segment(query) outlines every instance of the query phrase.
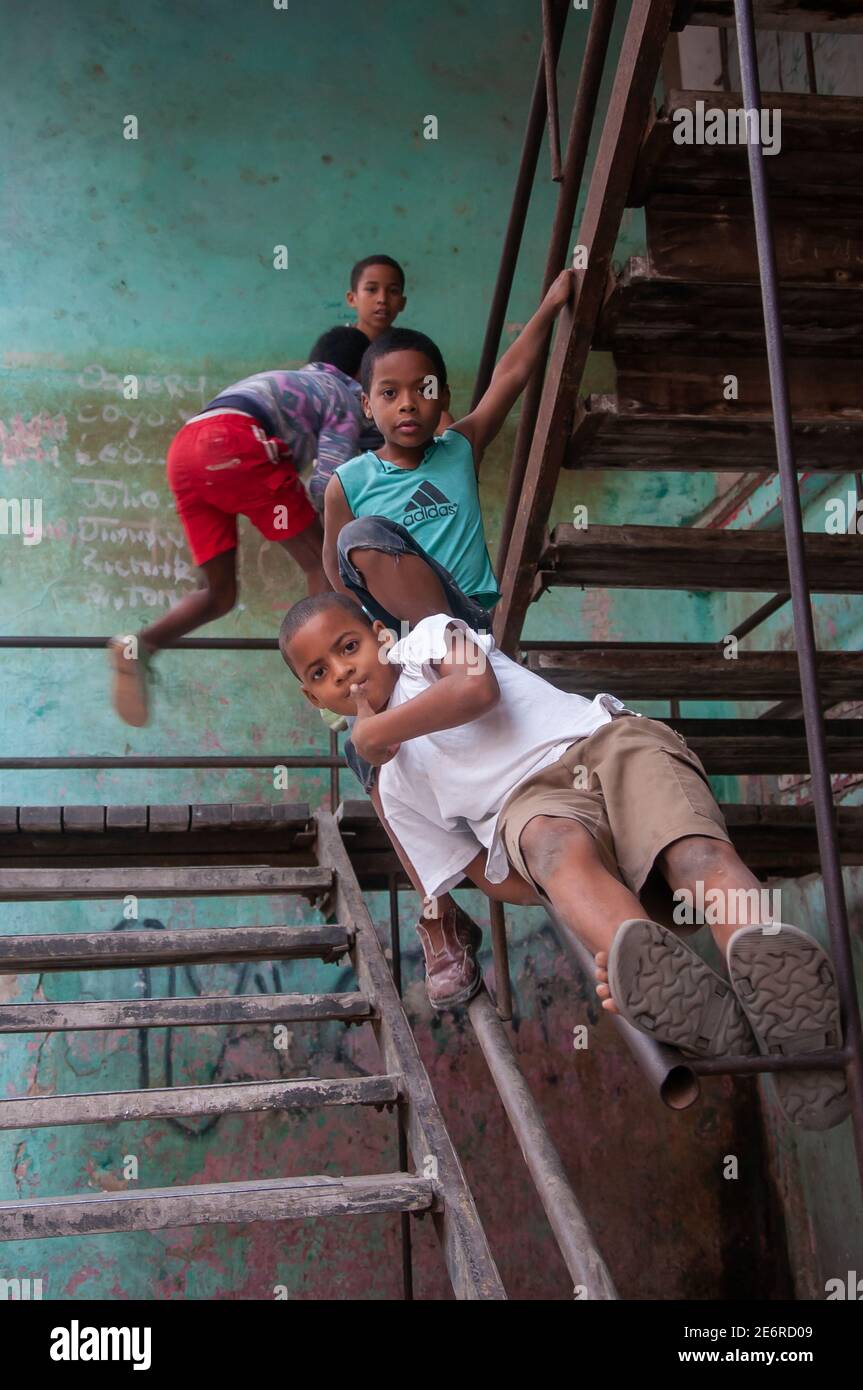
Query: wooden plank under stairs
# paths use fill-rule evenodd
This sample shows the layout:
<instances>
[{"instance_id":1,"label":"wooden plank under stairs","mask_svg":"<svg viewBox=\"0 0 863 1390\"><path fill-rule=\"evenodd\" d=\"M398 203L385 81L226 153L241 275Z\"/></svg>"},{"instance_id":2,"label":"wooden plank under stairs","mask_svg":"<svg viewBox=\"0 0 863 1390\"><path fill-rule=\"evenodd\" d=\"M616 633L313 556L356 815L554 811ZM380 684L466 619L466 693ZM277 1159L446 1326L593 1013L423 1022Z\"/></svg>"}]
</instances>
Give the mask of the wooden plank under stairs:
<instances>
[{"instance_id":1,"label":"wooden plank under stairs","mask_svg":"<svg viewBox=\"0 0 863 1390\"><path fill-rule=\"evenodd\" d=\"M858 0L753 0L755 27L769 30L803 32L848 33L863 33L863 14ZM679 0L673 23L676 29L684 28L687 24L711 27L734 27L734 0Z\"/></svg>"},{"instance_id":2,"label":"wooden plank under stairs","mask_svg":"<svg viewBox=\"0 0 863 1390\"><path fill-rule=\"evenodd\" d=\"M749 178L745 127L735 113L744 109L740 91L691 90L666 92L660 108L652 113L640 150L629 198L629 207L642 206L656 194L749 195ZM764 163L768 188L773 198L832 197L841 187L847 202L863 202L863 99L859 97L793 92L762 92L762 109L768 116L758 122L768 150Z\"/></svg>"},{"instance_id":3,"label":"wooden plank under stairs","mask_svg":"<svg viewBox=\"0 0 863 1390\"><path fill-rule=\"evenodd\" d=\"M565 523L555 527L542 552L538 577L542 587L572 586L671 590L780 593L787 589L788 577L784 536L780 531L647 526L635 525L616 526L590 525L583 529ZM856 535L805 533L805 549L812 593L863 593L863 550Z\"/></svg>"},{"instance_id":4,"label":"wooden plank under stairs","mask_svg":"<svg viewBox=\"0 0 863 1390\"><path fill-rule=\"evenodd\" d=\"M624 700L667 700L671 689L678 700L770 701L799 696L799 666L794 651L736 651L731 660L722 644L697 643L581 642L530 642L520 643L528 667L560 689L590 697L610 691ZM858 699L863 691L863 652L821 652L818 656L819 689L825 705Z\"/></svg>"},{"instance_id":5,"label":"wooden plank under stairs","mask_svg":"<svg viewBox=\"0 0 863 1390\"><path fill-rule=\"evenodd\" d=\"M776 447L772 420L766 412L718 404L708 413L685 413L679 409L639 409L636 402L607 394L586 396L575 405L571 433L564 460L566 468L667 471L772 472L776 470ZM793 428L796 467L802 471L848 473L858 469L863 445L863 410L858 409L846 419L822 414L808 418L794 417ZM693 382L712 391L713 401L722 401L722 370L716 370L707 384L701 367ZM654 383L669 383L673 393L684 396L689 388L685 375L670 380L657 372ZM632 389L650 388L650 379L646 374Z\"/></svg>"}]
</instances>

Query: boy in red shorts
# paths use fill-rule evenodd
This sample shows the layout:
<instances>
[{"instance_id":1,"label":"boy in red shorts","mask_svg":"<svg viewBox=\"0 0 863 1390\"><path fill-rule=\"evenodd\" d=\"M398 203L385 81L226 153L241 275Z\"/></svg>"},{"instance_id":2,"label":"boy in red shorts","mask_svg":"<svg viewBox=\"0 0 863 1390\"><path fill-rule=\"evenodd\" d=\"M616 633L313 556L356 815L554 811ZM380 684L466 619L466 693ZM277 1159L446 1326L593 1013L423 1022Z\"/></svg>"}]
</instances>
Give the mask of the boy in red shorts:
<instances>
[{"instance_id":1,"label":"boy in red shorts","mask_svg":"<svg viewBox=\"0 0 863 1390\"><path fill-rule=\"evenodd\" d=\"M198 627L230 613L237 600L237 517L244 514L267 540L279 542L305 573L309 595L330 589L322 564L323 535L320 521L298 474L306 465L315 463L309 489L314 500L335 468L355 455L362 419L359 384L354 380L369 339L354 327L337 327L324 334L313 347L309 364L298 371L264 371L229 386L180 429L167 452L167 474L192 555L200 571L200 587L134 637L114 637L109 644L109 660L113 674L112 704L125 723L140 727L148 722L148 667L155 652Z\"/></svg>"}]
</instances>

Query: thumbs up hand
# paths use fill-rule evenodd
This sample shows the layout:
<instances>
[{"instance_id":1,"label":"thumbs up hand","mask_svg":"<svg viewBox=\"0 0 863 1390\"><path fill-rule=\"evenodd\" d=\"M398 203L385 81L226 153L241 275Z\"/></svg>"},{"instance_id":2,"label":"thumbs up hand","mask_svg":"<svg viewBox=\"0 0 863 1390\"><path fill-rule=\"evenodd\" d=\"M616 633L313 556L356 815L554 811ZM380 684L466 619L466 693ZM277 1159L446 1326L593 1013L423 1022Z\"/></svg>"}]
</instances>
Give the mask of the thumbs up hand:
<instances>
[{"instance_id":1,"label":"thumbs up hand","mask_svg":"<svg viewBox=\"0 0 863 1390\"><path fill-rule=\"evenodd\" d=\"M376 736L376 731L380 726L380 717L372 708L362 686L353 684L350 688L350 694L356 700L357 716L350 736L358 754L373 766L380 766L392 759L399 750L400 744L384 744Z\"/></svg>"}]
</instances>

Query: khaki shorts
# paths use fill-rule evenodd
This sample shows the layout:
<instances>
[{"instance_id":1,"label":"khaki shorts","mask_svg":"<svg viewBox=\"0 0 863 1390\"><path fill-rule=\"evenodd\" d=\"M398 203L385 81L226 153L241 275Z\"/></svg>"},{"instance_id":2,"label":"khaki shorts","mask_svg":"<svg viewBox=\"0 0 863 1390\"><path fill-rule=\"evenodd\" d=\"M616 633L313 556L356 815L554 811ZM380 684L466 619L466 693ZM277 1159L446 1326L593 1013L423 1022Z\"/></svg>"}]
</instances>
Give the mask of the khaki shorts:
<instances>
[{"instance_id":1,"label":"khaki shorts","mask_svg":"<svg viewBox=\"0 0 863 1390\"><path fill-rule=\"evenodd\" d=\"M704 767L682 737L661 721L632 715L617 715L595 732L572 743L561 758L518 786L503 806L498 826L511 865L545 897L529 872L520 848L520 836L530 820L538 816L564 817L578 821L592 834L606 869L638 895L659 853L674 840L686 835L698 835L730 842L724 819L711 791Z\"/></svg>"}]
</instances>

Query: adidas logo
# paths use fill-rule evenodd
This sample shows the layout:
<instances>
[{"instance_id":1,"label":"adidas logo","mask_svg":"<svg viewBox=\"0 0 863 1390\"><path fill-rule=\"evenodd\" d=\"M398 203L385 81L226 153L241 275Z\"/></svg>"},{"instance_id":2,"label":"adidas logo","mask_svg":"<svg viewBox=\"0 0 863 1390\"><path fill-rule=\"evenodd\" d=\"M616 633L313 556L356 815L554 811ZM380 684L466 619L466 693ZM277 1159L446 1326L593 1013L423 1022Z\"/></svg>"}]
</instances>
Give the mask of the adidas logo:
<instances>
[{"instance_id":1,"label":"adidas logo","mask_svg":"<svg viewBox=\"0 0 863 1390\"><path fill-rule=\"evenodd\" d=\"M458 504L451 502L431 481L423 481L406 505L404 520L405 524L416 524L422 521L454 515L458 509Z\"/></svg>"}]
</instances>

